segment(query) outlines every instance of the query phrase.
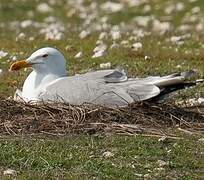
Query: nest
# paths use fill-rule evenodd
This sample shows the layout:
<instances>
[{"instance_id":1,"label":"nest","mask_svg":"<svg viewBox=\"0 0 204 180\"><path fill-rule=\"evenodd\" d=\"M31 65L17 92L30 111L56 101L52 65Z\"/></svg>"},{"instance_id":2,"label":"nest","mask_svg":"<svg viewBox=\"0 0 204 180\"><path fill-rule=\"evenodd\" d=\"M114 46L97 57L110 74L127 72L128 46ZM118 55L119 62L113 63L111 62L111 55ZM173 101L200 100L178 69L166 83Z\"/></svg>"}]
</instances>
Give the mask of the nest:
<instances>
[{"instance_id":1,"label":"nest","mask_svg":"<svg viewBox=\"0 0 204 180\"><path fill-rule=\"evenodd\" d=\"M77 106L61 103L45 103L34 105L21 102L17 102L12 100L0 100L0 135L26 135L45 134L59 136L63 136L72 133L84 133L88 134L111 133L131 135L136 134L142 134L158 136L170 135L167 133L169 129L177 129L191 133L204 133L204 112L202 108L197 107L189 109L185 108L182 108L172 104L156 104L144 102L131 104L127 107L121 108L110 108L88 104Z\"/></svg>"}]
</instances>

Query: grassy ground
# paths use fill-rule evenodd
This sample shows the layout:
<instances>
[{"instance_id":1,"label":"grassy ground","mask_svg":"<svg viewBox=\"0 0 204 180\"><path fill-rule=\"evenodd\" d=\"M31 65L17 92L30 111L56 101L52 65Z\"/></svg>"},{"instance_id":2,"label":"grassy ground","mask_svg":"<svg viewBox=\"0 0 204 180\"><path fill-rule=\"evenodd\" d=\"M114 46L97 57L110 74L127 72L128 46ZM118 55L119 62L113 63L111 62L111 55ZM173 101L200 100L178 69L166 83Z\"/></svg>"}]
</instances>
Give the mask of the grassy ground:
<instances>
[{"instance_id":1,"label":"grassy ground","mask_svg":"<svg viewBox=\"0 0 204 180\"><path fill-rule=\"evenodd\" d=\"M79 136L75 137L71 136L64 138L56 139L44 138L28 138L0 139L0 153L2 170L5 167L11 167L18 170L18 179L25 179L29 178L34 179L62 178L69 179L88 179L92 178L99 179L142 179L145 177L148 179L202 179L202 175L204 166L202 159L202 151L203 143L189 136L186 140L167 140L163 142L159 142L157 138L146 138L141 136L129 137L119 136L101 137Z\"/></svg>"},{"instance_id":2,"label":"grassy ground","mask_svg":"<svg viewBox=\"0 0 204 180\"><path fill-rule=\"evenodd\" d=\"M111 62L111 67L114 68L119 66L125 68L131 76L162 75L173 72L194 69L198 70L198 77L204 77L204 40L203 36L204 28L204 0L198 0L194 2L189 0L150 0L133 7L124 3L125 8L117 12L112 12L102 9L101 5L108 1L96 1L95 4L88 0L79 5L77 1L53 0L48 3L50 10L39 10L39 4L46 1L32 1L0 0L0 51L9 52L6 56L0 58L0 67L3 71L0 76L0 97L12 96L16 89L21 87L23 82L30 70L14 73L8 72L9 65L12 63L11 59L15 56L19 59L28 57L35 49L46 46L56 47L63 52L68 61L69 74L81 73L91 70L99 69L101 63ZM158 142L158 139L141 137L119 137L115 136L98 138L83 136L75 137L71 136L66 138L55 139L37 138L18 138L8 137L0 139L0 165L1 173L8 168L16 169L19 179L59 178L86 179L94 178L105 179L114 179L119 178L128 179L143 178L168 179L202 179L203 166L202 161L203 149L203 142L198 141L198 137L193 138L184 136L184 140L172 140L165 143ZM108 47L106 55L92 60L93 50L96 46L96 42L101 32L107 32L108 37L102 40ZM46 39L46 35L42 30L50 32L50 25L63 34L61 40L51 39ZM203 85L188 92L184 91L178 95L184 99L188 96L196 99L203 90ZM138 25L134 19L139 16L148 17L150 22L144 26ZM111 33L115 24L115 29L119 28L121 35L119 39L113 40ZM91 32L88 37L80 39L79 34L83 29ZM136 51L132 50L131 45L136 42L142 43L142 48ZM113 153L114 157L104 157L103 153L109 151ZM79 51L83 51L83 56L78 59L73 58ZM170 40L175 36L184 38L175 42ZM120 47L111 49L110 47L113 42L117 43ZM96 31L96 27L101 27L106 18L107 20L103 28ZM170 28L166 28L161 23L169 23ZM26 26L25 20L30 20L31 24ZM159 160L166 162L164 166ZM128 41L125 46L123 40ZM89 24L85 21L90 18Z\"/></svg>"}]
</instances>

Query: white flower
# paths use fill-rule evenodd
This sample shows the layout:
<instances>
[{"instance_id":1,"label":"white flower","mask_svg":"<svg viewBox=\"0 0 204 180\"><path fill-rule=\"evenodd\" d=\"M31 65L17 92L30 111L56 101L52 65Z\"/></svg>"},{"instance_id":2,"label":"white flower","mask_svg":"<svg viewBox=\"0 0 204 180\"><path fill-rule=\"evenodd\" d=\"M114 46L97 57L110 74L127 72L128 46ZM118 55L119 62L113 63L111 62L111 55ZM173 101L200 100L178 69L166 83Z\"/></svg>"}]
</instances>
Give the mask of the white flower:
<instances>
[{"instance_id":1,"label":"white flower","mask_svg":"<svg viewBox=\"0 0 204 180\"><path fill-rule=\"evenodd\" d=\"M70 11L68 11L66 15L68 16L66 17L70 17L69 18L74 16L76 13L76 9L70 9Z\"/></svg>"},{"instance_id":2,"label":"white flower","mask_svg":"<svg viewBox=\"0 0 204 180\"><path fill-rule=\"evenodd\" d=\"M29 41L33 41L34 39L34 37L29 37Z\"/></svg>"},{"instance_id":3,"label":"white flower","mask_svg":"<svg viewBox=\"0 0 204 180\"><path fill-rule=\"evenodd\" d=\"M199 138L201 139L197 139L199 140L197 141L204 142L204 138Z\"/></svg>"},{"instance_id":4,"label":"white flower","mask_svg":"<svg viewBox=\"0 0 204 180\"><path fill-rule=\"evenodd\" d=\"M99 40L106 39L107 39L108 35L107 32L101 32L99 36Z\"/></svg>"},{"instance_id":5,"label":"white flower","mask_svg":"<svg viewBox=\"0 0 204 180\"><path fill-rule=\"evenodd\" d=\"M178 29L178 30L182 32L186 32L186 31L190 30L190 25L187 24L183 24L179 26Z\"/></svg>"},{"instance_id":6,"label":"white flower","mask_svg":"<svg viewBox=\"0 0 204 180\"><path fill-rule=\"evenodd\" d=\"M21 32L16 38L16 41L20 40L24 40L26 36L25 33Z\"/></svg>"},{"instance_id":7,"label":"white flower","mask_svg":"<svg viewBox=\"0 0 204 180\"><path fill-rule=\"evenodd\" d=\"M196 6L197 7L192 8L191 12L194 14L201 12L200 11L200 7Z\"/></svg>"},{"instance_id":8,"label":"white flower","mask_svg":"<svg viewBox=\"0 0 204 180\"><path fill-rule=\"evenodd\" d=\"M81 33L79 35L80 38L83 39L89 36L90 35L90 31L85 30L81 31Z\"/></svg>"},{"instance_id":9,"label":"white flower","mask_svg":"<svg viewBox=\"0 0 204 180\"><path fill-rule=\"evenodd\" d=\"M200 104L204 104L204 97L200 97L199 99L198 97L198 103Z\"/></svg>"},{"instance_id":10,"label":"white flower","mask_svg":"<svg viewBox=\"0 0 204 180\"><path fill-rule=\"evenodd\" d=\"M181 65L177 65L177 66L175 67L179 69L183 67Z\"/></svg>"},{"instance_id":11,"label":"white flower","mask_svg":"<svg viewBox=\"0 0 204 180\"><path fill-rule=\"evenodd\" d=\"M131 45L133 46L131 46L134 51L136 51L142 48L142 43L138 42L135 43Z\"/></svg>"},{"instance_id":12,"label":"white flower","mask_svg":"<svg viewBox=\"0 0 204 180\"><path fill-rule=\"evenodd\" d=\"M16 56L12 56L11 55L10 60L15 61L17 60L17 57Z\"/></svg>"},{"instance_id":13,"label":"white flower","mask_svg":"<svg viewBox=\"0 0 204 180\"><path fill-rule=\"evenodd\" d=\"M99 57L104 56L107 48L107 45L102 42L104 41L98 40L99 41L101 42L93 49L94 55L93 54L92 58L95 58Z\"/></svg>"},{"instance_id":14,"label":"white flower","mask_svg":"<svg viewBox=\"0 0 204 180\"><path fill-rule=\"evenodd\" d=\"M120 31L111 31L111 35L113 40L116 40L121 38L121 35Z\"/></svg>"},{"instance_id":15,"label":"white flower","mask_svg":"<svg viewBox=\"0 0 204 180\"><path fill-rule=\"evenodd\" d=\"M8 52L4 52L3 50L0 50L0 59L8 55Z\"/></svg>"},{"instance_id":16,"label":"white flower","mask_svg":"<svg viewBox=\"0 0 204 180\"><path fill-rule=\"evenodd\" d=\"M171 42L175 44L182 45L184 43L184 39L188 38L192 35L188 34L184 34L186 35L178 36L172 36L170 39Z\"/></svg>"},{"instance_id":17,"label":"white flower","mask_svg":"<svg viewBox=\"0 0 204 180\"><path fill-rule=\"evenodd\" d=\"M25 20L21 22L20 25L22 28L26 28L32 25L33 23L33 21L31 20Z\"/></svg>"},{"instance_id":18,"label":"white flower","mask_svg":"<svg viewBox=\"0 0 204 180\"><path fill-rule=\"evenodd\" d=\"M3 172L4 175L13 175L13 176L17 175L17 171L16 171L12 169L8 169Z\"/></svg>"},{"instance_id":19,"label":"white flower","mask_svg":"<svg viewBox=\"0 0 204 180\"><path fill-rule=\"evenodd\" d=\"M114 155L115 154L109 151L107 151L103 153L103 156L107 158L113 157Z\"/></svg>"},{"instance_id":20,"label":"white flower","mask_svg":"<svg viewBox=\"0 0 204 180\"><path fill-rule=\"evenodd\" d=\"M93 52L104 51L107 49L107 45L103 44L100 44L94 48Z\"/></svg>"},{"instance_id":21,"label":"white flower","mask_svg":"<svg viewBox=\"0 0 204 180\"><path fill-rule=\"evenodd\" d=\"M128 47L129 45L129 41L127 40L123 40L119 43L123 46Z\"/></svg>"},{"instance_id":22,"label":"white flower","mask_svg":"<svg viewBox=\"0 0 204 180\"><path fill-rule=\"evenodd\" d=\"M96 45L100 45L105 43L101 40L97 40L96 43Z\"/></svg>"},{"instance_id":23,"label":"white flower","mask_svg":"<svg viewBox=\"0 0 204 180\"><path fill-rule=\"evenodd\" d=\"M107 69L111 67L111 62L106 62L108 63L101 63L100 66L101 69Z\"/></svg>"},{"instance_id":24,"label":"white flower","mask_svg":"<svg viewBox=\"0 0 204 180\"><path fill-rule=\"evenodd\" d=\"M202 23L198 23L196 26L196 30L199 31L203 31L204 29L204 24Z\"/></svg>"},{"instance_id":25,"label":"white flower","mask_svg":"<svg viewBox=\"0 0 204 180\"><path fill-rule=\"evenodd\" d=\"M160 168L161 167L168 165L170 163L168 161L166 162L162 160L158 160L157 162Z\"/></svg>"},{"instance_id":26,"label":"white flower","mask_svg":"<svg viewBox=\"0 0 204 180\"><path fill-rule=\"evenodd\" d=\"M61 40L64 36L65 27L62 24L58 22L52 22L51 24L47 24L45 27L40 30L40 34L44 34L45 35L45 39L48 40Z\"/></svg>"},{"instance_id":27,"label":"white flower","mask_svg":"<svg viewBox=\"0 0 204 180\"><path fill-rule=\"evenodd\" d=\"M151 11L151 6L148 4L147 3L144 7L143 12L146 13Z\"/></svg>"},{"instance_id":28,"label":"white flower","mask_svg":"<svg viewBox=\"0 0 204 180\"><path fill-rule=\"evenodd\" d=\"M176 43L182 39L181 36L172 36L170 39L170 40L172 43Z\"/></svg>"},{"instance_id":29,"label":"white flower","mask_svg":"<svg viewBox=\"0 0 204 180\"><path fill-rule=\"evenodd\" d=\"M150 34L146 32L145 32L141 29L136 29L138 30L134 30L133 33L136 37L137 38L138 38L145 37L143 36ZM132 35L132 37L133 37L133 36ZM135 37L134 36L134 38L135 38ZM131 39L130 38L130 40L131 40Z\"/></svg>"},{"instance_id":30,"label":"white flower","mask_svg":"<svg viewBox=\"0 0 204 180\"><path fill-rule=\"evenodd\" d=\"M105 55L105 51L104 50L100 50L100 51L95 52L93 56L92 57L92 58L96 58L101 57Z\"/></svg>"},{"instance_id":31,"label":"white flower","mask_svg":"<svg viewBox=\"0 0 204 180\"><path fill-rule=\"evenodd\" d=\"M170 22L160 22L160 21L156 19L154 20L153 21L153 31L160 32L158 33L163 34L169 31L170 31L171 27L171 26Z\"/></svg>"},{"instance_id":32,"label":"white flower","mask_svg":"<svg viewBox=\"0 0 204 180\"><path fill-rule=\"evenodd\" d=\"M43 21L47 23L52 23L57 22L57 18L53 16L49 16L43 19Z\"/></svg>"},{"instance_id":33,"label":"white flower","mask_svg":"<svg viewBox=\"0 0 204 180\"><path fill-rule=\"evenodd\" d=\"M47 13L52 11L52 8L46 3L41 3L39 4L38 4L36 8L38 12L43 13Z\"/></svg>"},{"instance_id":34,"label":"white flower","mask_svg":"<svg viewBox=\"0 0 204 180\"><path fill-rule=\"evenodd\" d=\"M139 6L146 1L144 0L145 1L141 0L125 0L128 4L129 7L134 7Z\"/></svg>"},{"instance_id":35,"label":"white flower","mask_svg":"<svg viewBox=\"0 0 204 180\"><path fill-rule=\"evenodd\" d=\"M140 26L147 27L151 19L151 17L149 16L138 16L134 18L134 21Z\"/></svg>"},{"instance_id":36,"label":"white flower","mask_svg":"<svg viewBox=\"0 0 204 180\"><path fill-rule=\"evenodd\" d=\"M81 58L83 54L82 51L78 52L74 57L75 58Z\"/></svg>"},{"instance_id":37,"label":"white flower","mask_svg":"<svg viewBox=\"0 0 204 180\"><path fill-rule=\"evenodd\" d=\"M173 12L175 8L173 4L171 4L167 6L164 10L165 14L169 14L168 15L172 13Z\"/></svg>"},{"instance_id":38,"label":"white flower","mask_svg":"<svg viewBox=\"0 0 204 180\"><path fill-rule=\"evenodd\" d=\"M108 12L113 12L113 13L121 11L123 8L124 7L122 3L117 3L109 1L107 2L106 2L101 5L101 9Z\"/></svg>"},{"instance_id":39,"label":"white flower","mask_svg":"<svg viewBox=\"0 0 204 180\"><path fill-rule=\"evenodd\" d=\"M151 57L146 55L144 58L146 60L150 60L151 58Z\"/></svg>"},{"instance_id":40,"label":"white flower","mask_svg":"<svg viewBox=\"0 0 204 180\"><path fill-rule=\"evenodd\" d=\"M183 11L185 8L184 3L180 2L179 1L176 5L176 10L179 11Z\"/></svg>"}]
</instances>

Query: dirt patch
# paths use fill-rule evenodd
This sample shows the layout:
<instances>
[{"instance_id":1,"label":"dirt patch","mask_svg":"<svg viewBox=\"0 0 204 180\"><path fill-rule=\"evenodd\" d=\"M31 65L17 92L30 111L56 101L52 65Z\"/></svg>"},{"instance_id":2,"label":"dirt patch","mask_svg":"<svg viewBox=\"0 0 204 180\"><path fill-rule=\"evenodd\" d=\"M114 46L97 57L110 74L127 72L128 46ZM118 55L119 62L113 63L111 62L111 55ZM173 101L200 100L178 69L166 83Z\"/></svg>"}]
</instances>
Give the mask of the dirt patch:
<instances>
[{"instance_id":1,"label":"dirt patch","mask_svg":"<svg viewBox=\"0 0 204 180\"><path fill-rule=\"evenodd\" d=\"M204 107L182 108L172 104L156 104L144 102L132 104L124 108L110 108L86 104L79 106L74 106L69 104L55 103L49 103L38 105L33 105L20 102L16 102L12 100L0 100L0 135L7 135L37 134L64 135L71 133L85 133L89 134L102 133L133 134L141 134L163 135L167 134L167 129L173 129L177 128L194 133L204 133Z\"/></svg>"}]
</instances>

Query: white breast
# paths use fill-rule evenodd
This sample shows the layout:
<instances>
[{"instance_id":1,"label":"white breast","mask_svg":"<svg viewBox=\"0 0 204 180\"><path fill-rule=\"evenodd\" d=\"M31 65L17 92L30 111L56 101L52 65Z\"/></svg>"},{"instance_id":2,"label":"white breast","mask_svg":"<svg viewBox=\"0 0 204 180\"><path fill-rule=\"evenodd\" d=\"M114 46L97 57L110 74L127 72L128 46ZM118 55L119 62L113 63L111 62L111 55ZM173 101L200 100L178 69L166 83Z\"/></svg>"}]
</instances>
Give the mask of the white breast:
<instances>
[{"instance_id":1,"label":"white breast","mask_svg":"<svg viewBox=\"0 0 204 180\"><path fill-rule=\"evenodd\" d=\"M22 96L25 101L34 101L39 100L38 98L39 96L49 83L50 83L55 80L59 78L60 77L54 74L51 74L37 73L34 71L32 71L27 78L24 83L22 91Z\"/></svg>"}]
</instances>

